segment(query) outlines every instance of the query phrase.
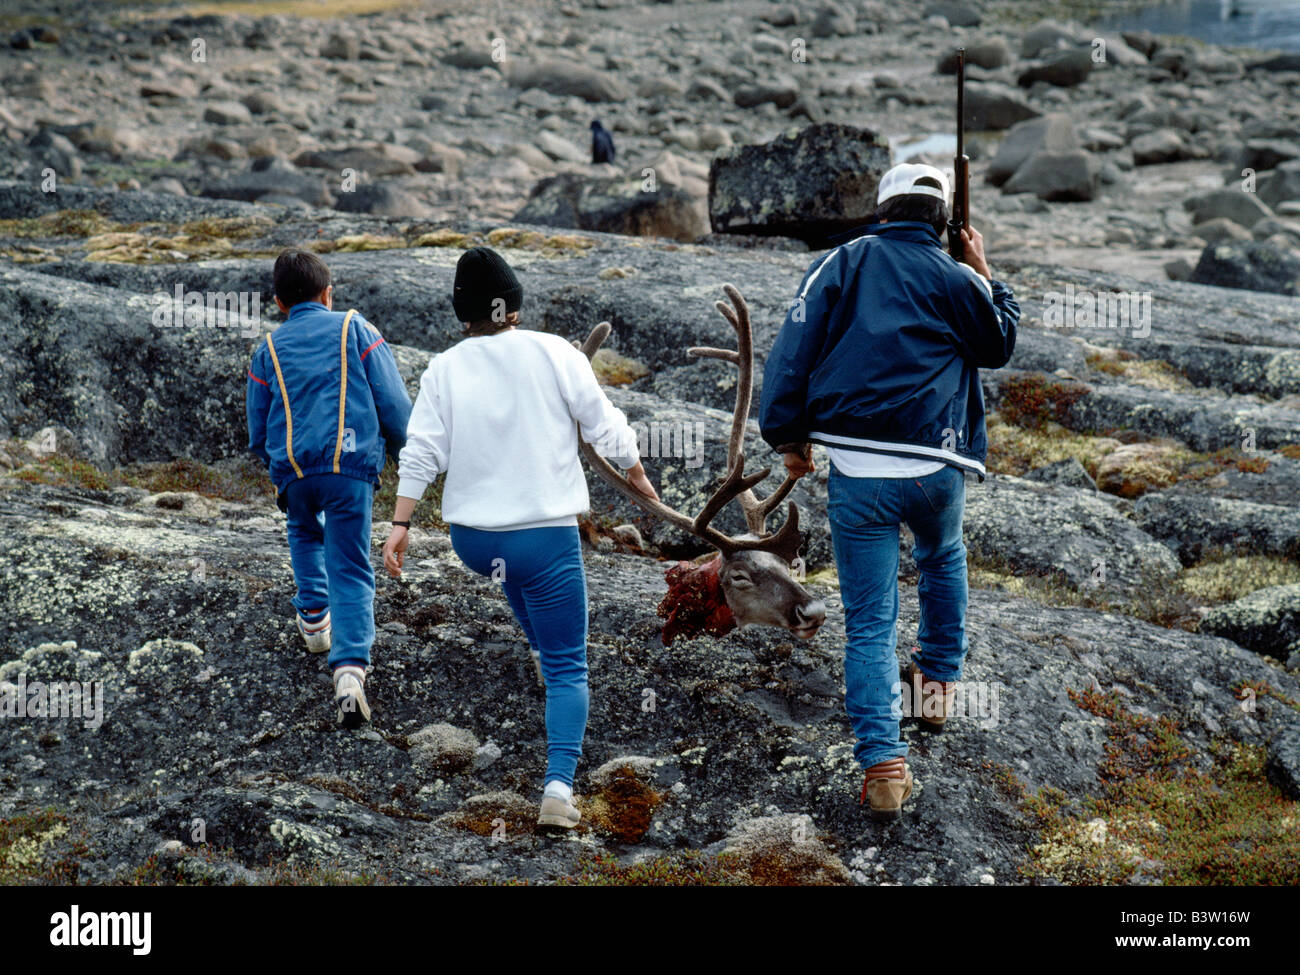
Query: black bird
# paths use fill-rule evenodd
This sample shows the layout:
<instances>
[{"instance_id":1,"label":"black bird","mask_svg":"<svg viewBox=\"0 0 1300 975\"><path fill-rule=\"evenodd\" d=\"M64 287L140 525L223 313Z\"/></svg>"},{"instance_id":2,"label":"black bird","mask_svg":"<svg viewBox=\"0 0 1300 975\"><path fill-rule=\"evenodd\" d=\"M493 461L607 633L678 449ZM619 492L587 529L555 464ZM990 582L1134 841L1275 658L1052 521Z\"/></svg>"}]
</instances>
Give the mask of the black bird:
<instances>
[{"instance_id":1,"label":"black bird","mask_svg":"<svg viewBox=\"0 0 1300 975\"><path fill-rule=\"evenodd\" d=\"M590 127L592 134L592 163L614 163L616 152L611 133L602 126L601 122L597 119L592 121Z\"/></svg>"}]
</instances>

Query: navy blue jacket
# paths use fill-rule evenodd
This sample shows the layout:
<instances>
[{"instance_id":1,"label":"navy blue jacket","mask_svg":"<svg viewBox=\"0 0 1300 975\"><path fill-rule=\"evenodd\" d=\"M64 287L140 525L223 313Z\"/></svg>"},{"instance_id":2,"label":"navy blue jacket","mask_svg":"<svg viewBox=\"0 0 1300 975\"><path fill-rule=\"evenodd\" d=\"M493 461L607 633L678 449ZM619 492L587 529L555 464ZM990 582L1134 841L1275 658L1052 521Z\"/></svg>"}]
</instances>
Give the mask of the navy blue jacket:
<instances>
[{"instance_id":1,"label":"navy blue jacket","mask_svg":"<svg viewBox=\"0 0 1300 975\"><path fill-rule=\"evenodd\" d=\"M775 448L811 442L833 447L942 461L984 477L987 446L984 402L977 369L1005 366L1014 349L1020 307L1008 286L988 280L951 258L931 226L915 221L868 226L867 233L820 256L805 276L765 365L759 420L763 438Z\"/></svg>"},{"instance_id":2,"label":"navy blue jacket","mask_svg":"<svg viewBox=\"0 0 1300 975\"><path fill-rule=\"evenodd\" d=\"M295 479L319 473L341 474L378 484L387 453L395 457L404 445L411 403L393 355L378 330L357 312L334 312L317 302L304 302L291 307L288 317L256 350L248 373L246 403L250 451L265 463L278 492Z\"/></svg>"}]
</instances>

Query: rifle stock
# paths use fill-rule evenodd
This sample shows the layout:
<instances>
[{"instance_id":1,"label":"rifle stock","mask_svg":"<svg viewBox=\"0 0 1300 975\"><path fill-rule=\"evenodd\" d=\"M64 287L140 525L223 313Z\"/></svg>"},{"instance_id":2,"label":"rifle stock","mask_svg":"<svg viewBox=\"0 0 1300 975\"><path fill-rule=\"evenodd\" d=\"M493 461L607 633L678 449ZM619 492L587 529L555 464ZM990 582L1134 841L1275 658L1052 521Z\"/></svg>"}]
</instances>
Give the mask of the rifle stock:
<instances>
[{"instance_id":1,"label":"rifle stock","mask_svg":"<svg viewBox=\"0 0 1300 975\"><path fill-rule=\"evenodd\" d=\"M949 252L954 259L960 261L964 260L965 249L960 232L969 228L969 158L964 151L964 86L965 48L957 48L957 143L953 171L953 197L948 230Z\"/></svg>"}]
</instances>

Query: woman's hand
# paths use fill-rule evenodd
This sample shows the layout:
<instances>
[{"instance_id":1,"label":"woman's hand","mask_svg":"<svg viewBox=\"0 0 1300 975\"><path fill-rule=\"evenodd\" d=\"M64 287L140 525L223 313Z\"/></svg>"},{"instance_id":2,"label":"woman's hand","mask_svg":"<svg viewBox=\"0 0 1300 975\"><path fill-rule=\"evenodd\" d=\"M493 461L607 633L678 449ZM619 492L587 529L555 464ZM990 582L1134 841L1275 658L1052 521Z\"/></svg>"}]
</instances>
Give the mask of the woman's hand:
<instances>
[{"instance_id":1,"label":"woman's hand","mask_svg":"<svg viewBox=\"0 0 1300 975\"><path fill-rule=\"evenodd\" d=\"M639 460L633 467L628 470L626 476L630 485L640 493L653 500L659 500L657 493L647 476L642 464Z\"/></svg>"},{"instance_id":2,"label":"woman's hand","mask_svg":"<svg viewBox=\"0 0 1300 975\"><path fill-rule=\"evenodd\" d=\"M384 566L392 578L401 578L410 533L405 526L393 526L383 548L383 554Z\"/></svg>"}]
</instances>

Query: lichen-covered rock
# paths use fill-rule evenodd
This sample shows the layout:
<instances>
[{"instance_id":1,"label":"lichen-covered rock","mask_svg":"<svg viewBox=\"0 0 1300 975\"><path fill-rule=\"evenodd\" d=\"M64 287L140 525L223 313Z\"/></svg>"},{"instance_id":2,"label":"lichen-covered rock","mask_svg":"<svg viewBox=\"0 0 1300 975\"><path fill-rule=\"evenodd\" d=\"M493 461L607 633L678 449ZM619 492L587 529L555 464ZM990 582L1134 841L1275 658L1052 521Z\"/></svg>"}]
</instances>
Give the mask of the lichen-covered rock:
<instances>
[{"instance_id":1,"label":"lichen-covered rock","mask_svg":"<svg viewBox=\"0 0 1300 975\"><path fill-rule=\"evenodd\" d=\"M1295 507L1261 503L1222 497L1165 493L1152 493L1139 498L1134 507L1134 518L1141 529L1171 546L1185 565L1194 564L1206 556L1225 552L1275 555L1300 561L1300 512Z\"/></svg>"},{"instance_id":2,"label":"lichen-covered rock","mask_svg":"<svg viewBox=\"0 0 1300 975\"><path fill-rule=\"evenodd\" d=\"M407 737L411 761L419 767L437 773L456 773L470 766L475 760L480 744L473 732L441 722L426 727Z\"/></svg>"},{"instance_id":3,"label":"lichen-covered rock","mask_svg":"<svg viewBox=\"0 0 1300 975\"><path fill-rule=\"evenodd\" d=\"M1262 589L1244 596L1230 604L1212 609L1202 620L1200 626L1201 631L1230 639L1244 647L1257 653L1286 657L1291 644L1300 638L1300 583Z\"/></svg>"},{"instance_id":4,"label":"lichen-covered rock","mask_svg":"<svg viewBox=\"0 0 1300 975\"><path fill-rule=\"evenodd\" d=\"M739 146L713 160L709 173L709 217L714 232L778 235L814 242L867 223L874 212L879 180L891 163L889 144L883 137L871 131L833 123L821 123L784 135L762 145Z\"/></svg>"},{"instance_id":5,"label":"lichen-covered rock","mask_svg":"<svg viewBox=\"0 0 1300 975\"><path fill-rule=\"evenodd\" d=\"M848 869L817 835L817 826L804 814L782 814L745 820L737 825L728 835L722 854L729 866L751 883L785 886L829 886L850 884L851 880Z\"/></svg>"}]
</instances>

